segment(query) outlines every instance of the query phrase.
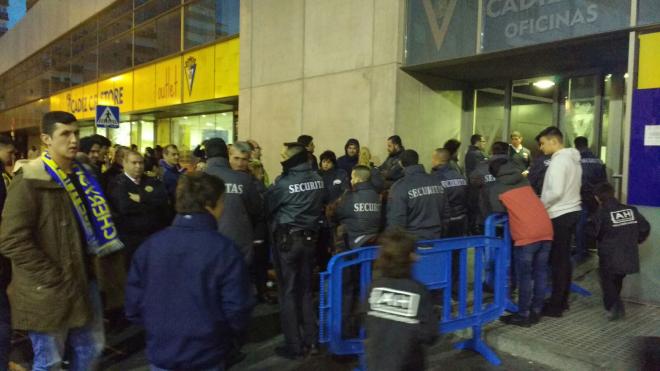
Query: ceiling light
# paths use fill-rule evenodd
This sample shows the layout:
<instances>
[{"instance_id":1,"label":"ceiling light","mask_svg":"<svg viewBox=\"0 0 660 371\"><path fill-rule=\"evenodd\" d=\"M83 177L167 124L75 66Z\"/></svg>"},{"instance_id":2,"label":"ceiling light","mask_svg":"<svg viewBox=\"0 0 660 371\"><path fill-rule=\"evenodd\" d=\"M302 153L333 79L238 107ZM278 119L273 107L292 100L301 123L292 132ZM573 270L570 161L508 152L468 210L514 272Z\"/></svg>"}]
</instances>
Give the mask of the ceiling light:
<instances>
[{"instance_id":1,"label":"ceiling light","mask_svg":"<svg viewBox=\"0 0 660 371\"><path fill-rule=\"evenodd\" d=\"M552 80L548 80L544 79L545 80L540 80L533 83L534 86L540 89L548 89L554 86L555 86L555 84Z\"/></svg>"},{"instance_id":2,"label":"ceiling light","mask_svg":"<svg viewBox=\"0 0 660 371\"><path fill-rule=\"evenodd\" d=\"M189 118L186 116L182 118L185 120L186 120Z\"/></svg>"},{"instance_id":3,"label":"ceiling light","mask_svg":"<svg viewBox=\"0 0 660 371\"><path fill-rule=\"evenodd\" d=\"M629 74L627 73L625 73L624 76L624 78L627 78L625 79L629 78Z\"/></svg>"},{"instance_id":4,"label":"ceiling light","mask_svg":"<svg viewBox=\"0 0 660 371\"><path fill-rule=\"evenodd\" d=\"M205 115L200 116L203 118L204 118L207 116Z\"/></svg>"}]
</instances>

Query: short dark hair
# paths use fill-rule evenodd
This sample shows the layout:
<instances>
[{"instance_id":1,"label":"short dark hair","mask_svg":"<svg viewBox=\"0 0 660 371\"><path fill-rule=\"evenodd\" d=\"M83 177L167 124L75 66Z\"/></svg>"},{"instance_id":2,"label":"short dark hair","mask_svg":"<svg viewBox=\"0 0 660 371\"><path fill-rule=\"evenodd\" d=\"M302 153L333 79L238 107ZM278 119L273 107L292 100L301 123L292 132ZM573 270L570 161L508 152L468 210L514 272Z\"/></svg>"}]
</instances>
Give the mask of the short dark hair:
<instances>
[{"instance_id":1,"label":"short dark hair","mask_svg":"<svg viewBox=\"0 0 660 371\"><path fill-rule=\"evenodd\" d=\"M79 142L79 147L80 151L88 155L92 148L96 143L96 145L100 144L92 137L94 136L87 136L82 138L81 138Z\"/></svg>"},{"instance_id":2,"label":"short dark hair","mask_svg":"<svg viewBox=\"0 0 660 371\"><path fill-rule=\"evenodd\" d=\"M493 143L491 147L491 153L494 155L504 155L508 154L509 148L509 144L501 141L496 141L498 142Z\"/></svg>"},{"instance_id":3,"label":"short dark hair","mask_svg":"<svg viewBox=\"0 0 660 371\"><path fill-rule=\"evenodd\" d=\"M557 127L551 126L545 129L538 134L536 138L537 142L540 142L540 138L545 137L555 137L559 139L561 141L563 141L563 134Z\"/></svg>"},{"instance_id":4,"label":"short dark hair","mask_svg":"<svg viewBox=\"0 0 660 371\"><path fill-rule=\"evenodd\" d=\"M413 150L408 149L403 151L400 157L400 160L403 167L409 167L407 166L417 165L419 162L419 156L417 152Z\"/></svg>"},{"instance_id":5,"label":"short dark hair","mask_svg":"<svg viewBox=\"0 0 660 371\"><path fill-rule=\"evenodd\" d=\"M501 166L508 162L508 158L498 158L489 162L489 173L494 176L497 177L499 173Z\"/></svg>"},{"instance_id":6,"label":"short dark hair","mask_svg":"<svg viewBox=\"0 0 660 371\"><path fill-rule=\"evenodd\" d=\"M217 138L212 138L208 140L204 143L206 155L209 158L220 157L224 158L228 158L228 149L226 143L223 138L219 138L215 137Z\"/></svg>"},{"instance_id":7,"label":"short dark hair","mask_svg":"<svg viewBox=\"0 0 660 371\"><path fill-rule=\"evenodd\" d=\"M599 200L603 201L615 198L614 193L615 195L615 191L613 186L607 182L597 184L594 188L594 195L599 198Z\"/></svg>"},{"instance_id":8,"label":"short dark hair","mask_svg":"<svg viewBox=\"0 0 660 371\"><path fill-rule=\"evenodd\" d=\"M7 135L1 134L0 135L0 146L5 146L14 145L14 143L11 137Z\"/></svg>"},{"instance_id":9,"label":"short dark hair","mask_svg":"<svg viewBox=\"0 0 660 371\"><path fill-rule=\"evenodd\" d=\"M448 150L450 154L450 156L453 156L458 150L461 144L461 142L456 139L449 139L444 143L443 148Z\"/></svg>"},{"instance_id":10,"label":"short dark hair","mask_svg":"<svg viewBox=\"0 0 660 371\"><path fill-rule=\"evenodd\" d=\"M352 170L360 181L365 182L369 181L371 178L371 169L368 167L364 165L356 165Z\"/></svg>"},{"instance_id":11,"label":"short dark hair","mask_svg":"<svg viewBox=\"0 0 660 371\"><path fill-rule=\"evenodd\" d=\"M407 278L411 276L411 269L413 262L411 254L415 252L415 238L404 230L399 227L395 227L385 232L379 239L380 253L376 263L376 268L379 269L384 277L399 278Z\"/></svg>"},{"instance_id":12,"label":"short dark hair","mask_svg":"<svg viewBox=\"0 0 660 371\"><path fill-rule=\"evenodd\" d=\"M588 148L588 140L586 137L582 136L579 136L574 139L574 144L575 148L581 149L584 148Z\"/></svg>"},{"instance_id":13,"label":"short dark hair","mask_svg":"<svg viewBox=\"0 0 660 371\"><path fill-rule=\"evenodd\" d=\"M402 146L402 140L400 136L398 135L393 135L388 138L388 141L392 142L394 144L400 146Z\"/></svg>"},{"instance_id":14,"label":"short dark hair","mask_svg":"<svg viewBox=\"0 0 660 371\"><path fill-rule=\"evenodd\" d=\"M178 147L176 145L172 144L167 144L163 149L164 154L168 154L170 150L177 150L178 152Z\"/></svg>"},{"instance_id":15,"label":"short dark hair","mask_svg":"<svg viewBox=\"0 0 660 371\"><path fill-rule=\"evenodd\" d=\"M331 161L336 167L336 164L337 160L336 155L333 151L329 150L327 150L320 154L319 159L319 166L324 160L328 160Z\"/></svg>"},{"instance_id":16,"label":"short dark hair","mask_svg":"<svg viewBox=\"0 0 660 371\"><path fill-rule=\"evenodd\" d=\"M100 147L108 147L108 148L112 146L112 144L110 140L104 136L99 134L95 134L91 136Z\"/></svg>"},{"instance_id":17,"label":"short dark hair","mask_svg":"<svg viewBox=\"0 0 660 371\"><path fill-rule=\"evenodd\" d=\"M309 135L303 135L305 134L301 135L297 138L297 142L304 146L305 147L309 145L309 144L313 142L313 137Z\"/></svg>"},{"instance_id":18,"label":"short dark hair","mask_svg":"<svg viewBox=\"0 0 660 371\"><path fill-rule=\"evenodd\" d=\"M223 180L217 177L201 172L195 172L183 175L179 178L176 189L176 209L177 213L198 213L207 212L206 207L215 207L218 201L225 192L225 185Z\"/></svg>"},{"instance_id":19,"label":"short dark hair","mask_svg":"<svg viewBox=\"0 0 660 371\"><path fill-rule=\"evenodd\" d=\"M474 145L482 140L483 136L480 134L474 134L470 137L470 141L471 145Z\"/></svg>"},{"instance_id":20,"label":"short dark hair","mask_svg":"<svg viewBox=\"0 0 660 371\"><path fill-rule=\"evenodd\" d=\"M52 135L55 129L57 123L68 125L77 121L76 117L72 114L68 112L60 111L52 111L45 114L42 119L41 127L41 131L43 134Z\"/></svg>"}]
</instances>

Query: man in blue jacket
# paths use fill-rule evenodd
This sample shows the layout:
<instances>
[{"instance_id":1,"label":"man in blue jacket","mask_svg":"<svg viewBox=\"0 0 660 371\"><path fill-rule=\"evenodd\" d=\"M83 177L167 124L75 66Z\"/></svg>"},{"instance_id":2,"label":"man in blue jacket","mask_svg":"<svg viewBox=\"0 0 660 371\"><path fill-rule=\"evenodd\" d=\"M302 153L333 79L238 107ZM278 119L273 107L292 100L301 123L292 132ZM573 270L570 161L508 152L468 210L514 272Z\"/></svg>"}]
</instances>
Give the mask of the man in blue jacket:
<instances>
[{"instance_id":1,"label":"man in blue jacket","mask_svg":"<svg viewBox=\"0 0 660 371\"><path fill-rule=\"evenodd\" d=\"M221 179L207 174L199 173L180 177L177 189L177 215L172 226L154 235L139 248L133 258L126 289L126 314L128 319L144 326L146 331L147 355L153 370L175 370L184 369L207 370L224 370L226 358L234 343L245 333L253 303L247 269L241 254L233 243L217 231L217 222L223 211L223 195L226 186Z\"/></svg>"}]
</instances>

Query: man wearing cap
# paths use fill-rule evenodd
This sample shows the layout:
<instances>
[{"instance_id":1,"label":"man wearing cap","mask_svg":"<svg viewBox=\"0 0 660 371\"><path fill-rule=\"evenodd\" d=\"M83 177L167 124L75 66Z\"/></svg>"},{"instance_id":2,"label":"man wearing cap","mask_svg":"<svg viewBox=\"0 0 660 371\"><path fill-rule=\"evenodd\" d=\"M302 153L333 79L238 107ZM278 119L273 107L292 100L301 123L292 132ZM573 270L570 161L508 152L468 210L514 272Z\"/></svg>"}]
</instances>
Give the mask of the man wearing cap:
<instances>
[{"instance_id":1,"label":"man wearing cap","mask_svg":"<svg viewBox=\"0 0 660 371\"><path fill-rule=\"evenodd\" d=\"M290 359L300 359L308 350L310 354L318 354L317 335L318 331L315 315L316 310L312 298L313 274L317 238L324 194L324 181L312 168L306 149L298 143L287 143L282 153L283 172L266 194L267 212L273 222L275 229L275 246L273 250L274 261L279 283L280 318L285 340L285 345L274 350L279 356Z\"/></svg>"},{"instance_id":2,"label":"man wearing cap","mask_svg":"<svg viewBox=\"0 0 660 371\"><path fill-rule=\"evenodd\" d=\"M227 144L220 138L213 138L208 140L206 144L207 164L205 172L222 179L225 183L226 191L224 197L225 210L218 223L219 232L233 240L243 255L247 264L251 264L253 257L253 236L255 224L262 210L262 199L250 174L232 169L229 164Z\"/></svg>"}]
</instances>

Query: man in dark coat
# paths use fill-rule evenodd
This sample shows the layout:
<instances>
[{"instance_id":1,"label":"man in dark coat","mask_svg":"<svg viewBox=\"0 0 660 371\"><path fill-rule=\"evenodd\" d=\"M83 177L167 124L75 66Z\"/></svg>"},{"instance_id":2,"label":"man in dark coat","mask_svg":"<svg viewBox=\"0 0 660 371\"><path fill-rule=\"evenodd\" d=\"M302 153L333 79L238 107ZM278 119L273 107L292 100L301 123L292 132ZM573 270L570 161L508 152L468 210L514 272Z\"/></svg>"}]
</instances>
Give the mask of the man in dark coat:
<instances>
[{"instance_id":1,"label":"man in dark coat","mask_svg":"<svg viewBox=\"0 0 660 371\"><path fill-rule=\"evenodd\" d=\"M0 255L0 369L7 369L9 362L9 356L11 345L11 336L12 332L11 327L10 311L9 300L7 296L7 289L11 280L11 264L8 259ZM0 214L4 206L7 194L7 189L12 178L10 174L6 171L6 167L12 164L15 152L15 147L11 138L4 135L0 135L0 171L2 172L3 180L0 184Z\"/></svg>"},{"instance_id":2,"label":"man in dark coat","mask_svg":"<svg viewBox=\"0 0 660 371\"><path fill-rule=\"evenodd\" d=\"M303 134L298 137L297 142L305 148L308 154L308 158L313 170L318 170L318 164L316 156L314 154L315 149L314 138L309 135Z\"/></svg>"},{"instance_id":3,"label":"man in dark coat","mask_svg":"<svg viewBox=\"0 0 660 371\"><path fill-rule=\"evenodd\" d=\"M318 172L323 180L326 194L325 195L323 204L324 210L324 217L322 218L317 247L317 262L321 270L325 270L327 263L330 259L335 243L334 234L335 224L332 220L325 217L325 211L350 188L349 175L342 169L337 166L337 161L334 152L327 150L320 155L320 166Z\"/></svg>"},{"instance_id":4,"label":"man in dark coat","mask_svg":"<svg viewBox=\"0 0 660 371\"><path fill-rule=\"evenodd\" d=\"M108 196L116 220L120 238L126 247L126 263L130 266L130 261L135 251L149 236L166 227L170 224L174 215L172 206L166 190L160 180L144 175L144 158L137 152L127 150L124 154L123 167L124 171L122 175L115 177L109 188Z\"/></svg>"},{"instance_id":5,"label":"man in dark coat","mask_svg":"<svg viewBox=\"0 0 660 371\"><path fill-rule=\"evenodd\" d=\"M514 164L518 167L523 175L526 176L528 175L531 161L531 151L522 145L523 139L522 134L518 131L512 131L510 137L511 141L509 147L509 156Z\"/></svg>"},{"instance_id":6,"label":"man in dark coat","mask_svg":"<svg viewBox=\"0 0 660 371\"><path fill-rule=\"evenodd\" d=\"M177 182L179 178L187 169L180 167L180 154L177 145L171 144L164 147L163 152L163 158L159 164L163 170L162 180L173 204L175 204L175 198Z\"/></svg>"},{"instance_id":7,"label":"man in dark coat","mask_svg":"<svg viewBox=\"0 0 660 371\"><path fill-rule=\"evenodd\" d=\"M479 163L488 158L484 152L486 141L482 135L478 134L471 135L470 143L471 143L465 156L465 173L469 176Z\"/></svg>"},{"instance_id":8,"label":"man in dark coat","mask_svg":"<svg viewBox=\"0 0 660 371\"><path fill-rule=\"evenodd\" d=\"M405 150L401 155L401 164L404 170L404 177L393 184L390 190L387 206L387 229L397 226L404 229L420 240L440 239L448 218L448 211L446 196L446 192L439 179L426 173L423 166L418 163L419 157L415 150Z\"/></svg>"},{"instance_id":9,"label":"man in dark coat","mask_svg":"<svg viewBox=\"0 0 660 371\"><path fill-rule=\"evenodd\" d=\"M305 149L297 143L288 143L283 153L285 159L282 163L283 172L266 193L267 214L271 217L275 228L275 244L273 255L276 271L278 278L281 310L280 318L286 346L276 348L276 354L289 359L301 358L307 350L312 354L318 354L316 314L312 296L313 274L316 244L324 194L324 184L322 179L312 168Z\"/></svg>"},{"instance_id":10,"label":"man in dark coat","mask_svg":"<svg viewBox=\"0 0 660 371\"><path fill-rule=\"evenodd\" d=\"M451 166L451 156L449 150L443 148L439 148L434 151L432 158L432 170L431 174L439 179L446 191L449 211L449 220L444 233L444 237L457 237L464 236L467 231L467 190L468 186L466 178Z\"/></svg>"},{"instance_id":11,"label":"man in dark coat","mask_svg":"<svg viewBox=\"0 0 660 371\"><path fill-rule=\"evenodd\" d=\"M136 253L130 269L126 292L126 315L132 321L143 326L146 330L147 356L152 366L166 370L184 369L191 370L224 369L229 356L237 343L245 334L254 302L250 292L250 283L243 257L232 241L217 231L217 222L223 211L222 195L226 186L219 178L203 173L182 176L177 191L177 215L172 226L156 234L146 241Z\"/></svg>"},{"instance_id":12,"label":"man in dark coat","mask_svg":"<svg viewBox=\"0 0 660 371\"><path fill-rule=\"evenodd\" d=\"M357 165L359 157L360 149L360 144L358 140L354 138L350 138L346 143L344 148L345 150L345 154L337 159L337 167L345 172L350 177L353 168Z\"/></svg>"},{"instance_id":13,"label":"man in dark coat","mask_svg":"<svg viewBox=\"0 0 660 371\"><path fill-rule=\"evenodd\" d=\"M403 169L400 164L399 160L404 149L401 138L397 135L393 135L387 139L387 147L388 157L379 168L385 180L385 188L389 189L393 182L403 177Z\"/></svg>"},{"instance_id":14,"label":"man in dark coat","mask_svg":"<svg viewBox=\"0 0 660 371\"><path fill-rule=\"evenodd\" d=\"M218 226L219 232L233 240L243 255L248 266L252 263L253 255L254 228L262 210L263 203L261 194L257 191L254 181L249 173L234 170L230 168L226 143L220 138L213 138L208 140L205 147L208 159L205 172L223 180L226 186L225 199L225 211L219 221Z\"/></svg>"}]
</instances>

